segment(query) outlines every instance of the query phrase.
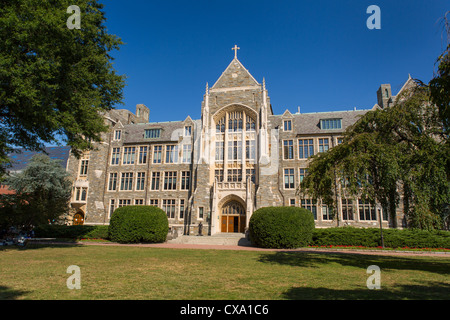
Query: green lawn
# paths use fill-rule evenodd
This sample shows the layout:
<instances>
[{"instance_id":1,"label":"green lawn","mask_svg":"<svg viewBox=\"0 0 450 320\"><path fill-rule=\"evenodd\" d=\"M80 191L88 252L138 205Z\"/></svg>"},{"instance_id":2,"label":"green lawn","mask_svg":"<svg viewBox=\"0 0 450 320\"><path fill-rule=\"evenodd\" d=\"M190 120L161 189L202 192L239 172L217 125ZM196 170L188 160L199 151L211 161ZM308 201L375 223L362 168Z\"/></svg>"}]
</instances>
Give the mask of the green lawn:
<instances>
[{"instance_id":1,"label":"green lawn","mask_svg":"<svg viewBox=\"0 0 450 320\"><path fill-rule=\"evenodd\" d=\"M250 300L298 299L450 299L450 257L400 256L379 256L373 255L314 252L279 252L208 250L183 250L135 247L73 246L35 246L24 250L12 248L0 249L0 299L163 299L167 300L228 299ZM365 284L369 275L365 272L371 264L381 267L381 290L368 290ZM71 264L81 267L81 290L69 290L65 284L69 276L66 271Z\"/></svg>"}]
</instances>

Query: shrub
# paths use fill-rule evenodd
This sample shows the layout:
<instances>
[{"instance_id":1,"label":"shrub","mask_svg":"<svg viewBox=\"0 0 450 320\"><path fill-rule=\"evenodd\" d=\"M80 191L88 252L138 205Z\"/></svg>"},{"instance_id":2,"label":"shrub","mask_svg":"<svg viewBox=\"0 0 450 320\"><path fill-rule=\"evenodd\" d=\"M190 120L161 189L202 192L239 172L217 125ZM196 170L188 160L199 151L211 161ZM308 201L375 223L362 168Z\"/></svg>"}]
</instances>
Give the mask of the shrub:
<instances>
[{"instance_id":1,"label":"shrub","mask_svg":"<svg viewBox=\"0 0 450 320\"><path fill-rule=\"evenodd\" d=\"M107 239L108 235L108 226L90 226L86 225L80 226L53 225L52 225L41 225L34 228L35 237L40 238L48 238L71 239Z\"/></svg>"},{"instance_id":2,"label":"shrub","mask_svg":"<svg viewBox=\"0 0 450 320\"><path fill-rule=\"evenodd\" d=\"M166 213L159 208L152 206L128 206L116 209L111 218L108 233L109 239L112 241L122 243L139 243L143 242L152 243L156 243L165 242L168 232L168 221Z\"/></svg>"},{"instance_id":3,"label":"shrub","mask_svg":"<svg viewBox=\"0 0 450 320\"><path fill-rule=\"evenodd\" d=\"M306 246L311 242L314 229L314 219L312 213L306 209L294 207L267 207L256 210L251 217L249 225L249 234L251 242L257 246L267 248L296 248Z\"/></svg>"},{"instance_id":4,"label":"shrub","mask_svg":"<svg viewBox=\"0 0 450 320\"><path fill-rule=\"evenodd\" d=\"M367 228L341 227L339 228L316 229L314 232L312 245L319 246L335 246L339 245L348 246L355 246L376 247L381 245L380 233L380 229L376 228ZM408 229L403 230L397 229L383 229L384 247L395 248L401 248L405 247L414 248L450 248L450 232L446 231L432 231Z\"/></svg>"}]
</instances>

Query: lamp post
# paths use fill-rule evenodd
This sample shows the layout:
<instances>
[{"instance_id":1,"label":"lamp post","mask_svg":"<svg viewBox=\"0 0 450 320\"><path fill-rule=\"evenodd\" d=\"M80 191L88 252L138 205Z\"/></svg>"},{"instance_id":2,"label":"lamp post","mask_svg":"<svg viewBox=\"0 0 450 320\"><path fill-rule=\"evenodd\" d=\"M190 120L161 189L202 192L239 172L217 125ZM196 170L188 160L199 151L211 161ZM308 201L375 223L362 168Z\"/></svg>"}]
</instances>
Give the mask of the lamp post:
<instances>
[{"instance_id":1,"label":"lamp post","mask_svg":"<svg viewBox=\"0 0 450 320\"><path fill-rule=\"evenodd\" d=\"M378 209L378 212L380 224L380 228L381 244L381 245L384 250L384 240L383 233L382 222L382 218L381 209Z\"/></svg>"}]
</instances>

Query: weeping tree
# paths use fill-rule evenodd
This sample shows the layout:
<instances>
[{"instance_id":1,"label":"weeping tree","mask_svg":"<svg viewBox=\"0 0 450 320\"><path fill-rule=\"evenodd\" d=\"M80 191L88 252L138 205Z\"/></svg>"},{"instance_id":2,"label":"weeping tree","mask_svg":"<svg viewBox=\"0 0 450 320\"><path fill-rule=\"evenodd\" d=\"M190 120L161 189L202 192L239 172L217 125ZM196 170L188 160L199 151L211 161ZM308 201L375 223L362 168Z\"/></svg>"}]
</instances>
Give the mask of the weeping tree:
<instances>
[{"instance_id":1,"label":"weeping tree","mask_svg":"<svg viewBox=\"0 0 450 320\"><path fill-rule=\"evenodd\" d=\"M328 151L314 156L310 164L308 174L300 185L297 193L309 195L314 198L321 198L324 203L335 208L334 212L337 212L337 199L339 195L346 197L367 199L373 203L378 203L389 212L392 223L397 227L396 210L402 200L404 204L404 213L410 227L425 229L441 228L444 218L443 207L450 202L450 187L447 177L448 156L442 120L439 115L439 108L430 102L429 88L415 85L405 90L398 96L394 105L389 108L369 111L352 126L347 129L344 135L343 143Z\"/></svg>"},{"instance_id":2,"label":"weeping tree","mask_svg":"<svg viewBox=\"0 0 450 320\"><path fill-rule=\"evenodd\" d=\"M12 174L3 181L15 193L7 195L0 195L0 225L3 230L13 226L19 227L24 230L28 230L35 226L52 222L59 222L68 211L72 185L67 173L61 164L59 160L52 160L47 155L39 154L33 157L25 169L21 172Z\"/></svg>"}]
</instances>

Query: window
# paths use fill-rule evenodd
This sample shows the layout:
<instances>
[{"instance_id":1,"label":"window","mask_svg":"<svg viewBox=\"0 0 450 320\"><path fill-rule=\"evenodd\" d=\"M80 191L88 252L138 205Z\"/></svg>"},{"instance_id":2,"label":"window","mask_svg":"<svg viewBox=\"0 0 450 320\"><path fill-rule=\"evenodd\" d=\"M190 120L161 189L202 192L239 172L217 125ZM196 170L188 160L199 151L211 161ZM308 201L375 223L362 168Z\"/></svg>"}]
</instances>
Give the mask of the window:
<instances>
[{"instance_id":1,"label":"window","mask_svg":"<svg viewBox=\"0 0 450 320\"><path fill-rule=\"evenodd\" d=\"M160 182L160 172L153 172L152 175L151 190L159 190Z\"/></svg>"},{"instance_id":2,"label":"window","mask_svg":"<svg viewBox=\"0 0 450 320\"><path fill-rule=\"evenodd\" d=\"M343 138L341 137L339 138L337 138L337 143L338 145L343 143Z\"/></svg>"},{"instance_id":3,"label":"window","mask_svg":"<svg viewBox=\"0 0 450 320\"><path fill-rule=\"evenodd\" d=\"M228 169L227 174L227 181L230 182L241 182L242 180L242 169Z\"/></svg>"},{"instance_id":4,"label":"window","mask_svg":"<svg viewBox=\"0 0 450 320\"><path fill-rule=\"evenodd\" d=\"M170 171L169 172L165 172L164 179L164 190L176 190L177 171Z\"/></svg>"},{"instance_id":5,"label":"window","mask_svg":"<svg viewBox=\"0 0 450 320\"><path fill-rule=\"evenodd\" d=\"M114 140L117 141L121 140L121 132L123 131L119 130L115 130L114 135Z\"/></svg>"},{"instance_id":6,"label":"window","mask_svg":"<svg viewBox=\"0 0 450 320\"><path fill-rule=\"evenodd\" d=\"M302 182L308 171L308 169L300 168L299 171L299 179L300 183Z\"/></svg>"},{"instance_id":7,"label":"window","mask_svg":"<svg viewBox=\"0 0 450 320\"><path fill-rule=\"evenodd\" d=\"M342 210L343 220L353 220L353 204L352 200L346 199L342 199Z\"/></svg>"},{"instance_id":8,"label":"window","mask_svg":"<svg viewBox=\"0 0 450 320\"><path fill-rule=\"evenodd\" d=\"M141 191L145 190L145 186L146 176L145 172L138 172L137 174L136 185L136 189L137 191Z\"/></svg>"},{"instance_id":9,"label":"window","mask_svg":"<svg viewBox=\"0 0 450 320\"><path fill-rule=\"evenodd\" d=\"M184 163L191 163L192 151L192 145L190 144L186 144L184 145L183 146L183 150L182 161Z\"/></svg>"},{"instance_id":10,"label":"window","mask_svg":"<svg viewBox=\"0 0 450 320\"><path fill-rule=\"evenodd\" d=\"M110 173L109 182L108 190L111 191L115 191L117 190L118 178L118 173Z\"/></svg>"},{"instance_id":11,"label":"window","mask_svg":"<svg viewBox=\"0 0 450 320\"><path fill-rule=\"evenodd\" d=\"M145 138L147 139L151 139L160 138L161 133L161 129L146 129L145 132Z\"/></svg>"},{"instance_id":12,"label":"window","mask_svg":"<svg viewBox=\"0 0 450 320\"><path fill-rule=\"evenodd\" d=\"M234 132L238 132L242 131L243 127L243 112L241 111L234 111L236 112L231 112L229 113L228 130Z\"/></svg>"},{"instance_id":13,"label":"window","mask_svg":"<svg viewBox=\"0 0 450 320\"><path fill-rule=\"evenodd\" d=\"M178 146L176 145L167 145L166 148L166 156L165 163L178 163Z\"/></svg>"},{"instance_id":14,"label":"window","mask_svg":"<svg viewBox=\"0 0 450 320\"><path fill-rule=\"evenodd\" d=\"M87 176L87 175L89 160L81 160L80 172L80 176Z\"/></svg>"},{"instance_id":15,"label":"window","mask_svg":"<svg viewBox=\"0 0 450 320\"><path fill-rule=\"evenodd\" d=\"M298 140L299 148L299 159L305 159L314 155L314 148L313 139L307 139L303 140Z\"/></svg>"},{"instance_id":16,"label":"window","mask_svg":"<svg viewBox=\"0 0 450 320\"><path fill-rule=\"evenodd\" d=\"M284 148L283 147L284 159L287 160L294 159L294 153L293 140L284 140L283 144Z\"/></svg>"},{"instance_id":17,"label":"window","mask_svg":"<svg viewBox=\"0 0 450 320\"><path fill-rule=\"evenodd\" d=\"M190 137L192 134L192 127L190 126L185 126L185 131L184 136L186 137Z\"/></svg>"},{"instance_id":18,"label":"window","mask_svg":"<svg viewBox=\"0 0 450 320\"><path fill-rule=\"evenodd\" d=\"M180 199L179 217L179 219L184 219L185 211L185 201L184 199Z\"/></svg>"},{"instance_id":19,"label":"window","mask_svg":"<svg viewBox=\"0 0 450 320\"><path fill-rule=\"evenodd\" d=\"M307 199L303 199L302 201L301 199L301 207L306 209L312 212L314 217L314 220L317 220L317 211L316 200Z\"/></svg>"},{"instance_id":20,"label":"window","mask_svg":"<svg viewBox=\"0 0 450 320\"><path fill-rule=\"evenodd\" d=\"M229 141L228 144L228 160L231 161L241 160L242 158L242 141Z\"/></svg>"},{"instance_id":21,"label":"window","mask_svg":"<svg viewBox=\"0 0 450 320\"><path fill-rule=\"evenodd\" d=\"M291 207L295 207L295 199L289 199L289 204Z\"/></svg>"},{"instance_id":22,"label":"window","mask_svg":"<svg viewBox=\"0 0 450 320\"><path fill-rule=\"evenodd\" d=\"M131 199L119 199L118 208L126 206L130 206L131 204Z\"/></svg>"},{"instance_id":23,"label":"window","mask_svg":"<svg viewBox=\"0 0 450 320\"><path fill-rule=\"evenodd\" d=\"M216 147L215 152L215 160L218 161L223 161L224 159L224 142L222 141L217 141L215 144Z\"/></svg>"},{"instance_id":24,"label":"window","mask_svg":"<svg viewBox=\"0 0 450 320\"><path fill-rule=\"evenodd\" d=\"M181 174L181 185L180 189L183 190L189 190L190 184L190 171L182 171Z\"/></svg>"},{"instance_id":25,"label":"window","mask_svg":"<svg viewBox=\"0 0 450 320\"><path fill-rule=\"evenodd\" d=\"M173 219L175 218L176 200L174 199L164 199L163 201L162 210L166 212L168 218Z\"/></svg>"},{"instance_id":26,"label":"window","mask_svg":"<svg viewBox=\"0 0 450 320\"><path fill-rule=\"evenodd\" d=\"M284 188L287 189L293 189L295 188L294 177L294 169L284 169Z\"/></svg>"},{"instance_id":27,"label":"window","mask_svg":"<svg viewBox=\"0 0 450 320\"><path fill-rule=\"evenodd\" d=\"M158 199L150 199L150 206L154 206L157 207L159 206L159 203Z\"/></svg>"},{"instance_id":28,"label":"window","mask_svg":"<svg viewBox=\"0 0 450 320\"><path fill-rule=\"evenodd\" d=\"M87 198L87 194L88 188L84 187L76 187L75 190L75 201L78 202L86 202Z\"/></svg>"},{"instance_id":29,"label":"window","mask_svg":"<svg viewBox=\"0 0 450 320\"><path fill-rule=\"evenodd\" d=\"M215 170L215 177L217 180L217 182L223 182L224 178L224 170L220 169L219 170Z\"/></svg>"},{"instance_id":30,"label":"window","mask_svg":"<svg viewBox=\"0 0 450 320\"><path fill-rule=\"evenodd\" d=\"M285 120L284 123L284 131L292 131L292 121L290 120Z\"/></svg>"},{"instance_id":31,"label":"window","mask_svg":"<svg viewBox=\"0 0 450 320\"><path fill-rule=\"evenodd\" d=\"M120 149L122 148L113 148L112 150L111 165L119 165L120 159Z\"/></svg>"},{"instance_id":32,"label":"window","mask_svg":"<svg viewBox=\"0 0 450 320\"><path fill-rule=\"evenodd\" d=\"M246 131L255 131L256 125L255 120L249 116L247 114L246 117Z\"/></svg>"},{"instance_id":33,"label":"window","mask_svg":"<svg viewBox=\"0 0 450 320\"><path fill-rule=\"evenodd\" d=\"M327 138L323 138L325 139L319 139L319 153L328 151L329 149L329 139Z\"/></svg>"},{"instance_id":34,"label":"window","mask_svg":"<svg viewBox=\"0 0 450 320\"><path fill-rule=\"evenodd\" d=\"M255 169L246 169L246 181L244 182L248 182L249 177L251 182L256 183Z\"/></svg>"},{"instance_id":35,"label":"window","mask_svg":"<svg viewBox=\"0 0 450 320\"><path fill-rule=\"evenodd\" d=\"M135 159L136 147L124 147L123 164L126 165L134 164L135 163Z\"/></svg>"},{"instance_id":36,"label":"window","mask_svg":"<svg viewBox=\"0 0 450 320\"><path fill-rule=\"evenodd\" d=\"M255 160L256 158L256 153L255 140L246 140L246 159L251 160Z\"/></svg>"},{"instance_id":37,"label":"window","mask_svg":"<svg viewBox=\"0 0 450 320\"><path fill-rule=\"evenodd\" d=\"M373 204L372 205L368 199L359 199L359 212L360 220L363 221L376 221L376 214L375 207Z\"/></svg>"},{"instance_id":38,"label":"window","mask_svg":"<svg viewBox=\"0 0 450 320\"><path fill-rule=\"evenodd\" d=\"M140 147L139 148L139 159L138 164L146 164L147 162L148 151L148 147L146 146L142 146Z\"/></svg>"},{"instance_id":39,"label":"window","mask_svg":"<svg viewBox=\"0 0 450 320\"><path fill-rule=\"evenodd\" d=\"M120 190L125 191L131 191L133 188L133 173L131 172L127 173L122 173L121 181L121 185Z\"/></svg>"},{"instance_id":40,"label":"window","mask_svg":"<svg viewBox=\"0 0 450 320\"><path fill-rule=\"evenodd\" d=\"M198 217L199 219L203 219L204 217L204 207L199 207L198 210Z\"/></svg>"},{"instance_id":41,"label":"window","mask_svg":"<svg viewBox=\"0 0 450 320\"><path fill-rule=\"evenodd\" d=\"M332 220L333 213L333 209L327 206L328 205L323 205L322 208L322 215L323 221L330 220Z\"/></svg>"},{"instance_id":42,"label":"window","mask_svg":"<svg viewBox=\"0 0 450 320\"><path fill-rule=\"evenodd\" d=\"M144 205L144 199L135 199L135 203L133 204L138 205Z\"/></svg>"},{"instance_id":43,"label":"window","mask_svg":"<svg viewBox=\"0 0 450 320\"><path fill-rule=\"evenodd\" d=\"M342 129L342 119L322 119L324 120L320 120L320 128L323 130L329 130L338 129Z\"/></svg>"},{"instance_id":44,"label":"window","mask_svg":"<svg viewBox=\"0 0 450 320\"><path fill-rule=\"evenodd\" d=\"M153 162L154 164L158 164L162 163L162 146L154 146L153 149Z\"/></svg>"},{"instance_id":45,"label":"window","mask_svg":"<svg viewBox=\"0 0 450 320\"><path fill-rule=\"evenodd\" d=\"M225 131L225 117L224 117L217 123L216 128L216 133L224 133Z\"/></svg>"},{"instance_id":46,"label":"window","mask_svg":"<svg viewBox=\"0 0 450 320\"><path fill-rule=\"evenodd\" d=\"M115 210L115 199L110 199L109 212L109 218L111 217Z\"/></svg>"}]
</instances>

